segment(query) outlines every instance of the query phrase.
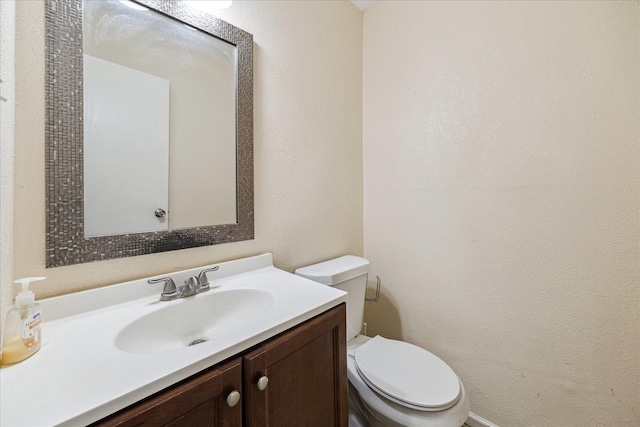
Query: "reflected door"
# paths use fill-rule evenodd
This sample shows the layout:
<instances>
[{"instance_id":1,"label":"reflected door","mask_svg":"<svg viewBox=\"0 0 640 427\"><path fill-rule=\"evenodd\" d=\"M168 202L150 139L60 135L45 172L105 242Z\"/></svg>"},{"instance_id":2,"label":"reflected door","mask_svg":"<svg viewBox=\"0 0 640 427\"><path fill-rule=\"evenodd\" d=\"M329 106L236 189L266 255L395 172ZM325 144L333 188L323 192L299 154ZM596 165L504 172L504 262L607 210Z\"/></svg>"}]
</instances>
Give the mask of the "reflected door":
<instances>
[{"instance_id":1,"label":"reflected door","mask_svg":"<svg viewBox=\"0 0 640 427\"><path fill-rule=\"evenodd\" d=\"M168 228L169 124L170 86L168 80L84 54L84 204L85 236L91 236L162 230Z\"/></svg>"}]
</instances>

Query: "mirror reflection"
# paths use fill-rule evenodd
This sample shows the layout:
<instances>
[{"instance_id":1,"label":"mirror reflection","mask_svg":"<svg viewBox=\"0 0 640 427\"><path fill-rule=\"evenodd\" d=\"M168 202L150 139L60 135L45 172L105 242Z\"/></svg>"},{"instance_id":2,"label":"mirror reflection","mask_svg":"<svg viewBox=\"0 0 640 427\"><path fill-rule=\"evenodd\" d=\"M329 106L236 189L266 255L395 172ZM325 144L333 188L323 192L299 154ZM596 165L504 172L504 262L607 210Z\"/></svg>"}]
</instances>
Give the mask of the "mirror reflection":
<instances>
[{"instance_id":1,"label":"mirror reflection","mask_svg":"<svg viewBox=\"0 0 640 427\"><path fill-rule=\"evenodd\" d=\"M234 45L136 3L114 0L85 0L83 9L84 139L84 236L108 235L237 223L236 116L237 49Z\"/></svg>"},{"instance_id":2,"label":"mirror reflection","mask_svg":"<svg viewBox=\"0 0 640 427\"><path fill-rule=\"evenodd\" d=\"M46 268L254 239L253 161L253 35L199 9L203 2L172 0L45 0L45 7L46 189ZM127 9L125 3L136 5L136 9Z\"/></svg>"}]
</instances>

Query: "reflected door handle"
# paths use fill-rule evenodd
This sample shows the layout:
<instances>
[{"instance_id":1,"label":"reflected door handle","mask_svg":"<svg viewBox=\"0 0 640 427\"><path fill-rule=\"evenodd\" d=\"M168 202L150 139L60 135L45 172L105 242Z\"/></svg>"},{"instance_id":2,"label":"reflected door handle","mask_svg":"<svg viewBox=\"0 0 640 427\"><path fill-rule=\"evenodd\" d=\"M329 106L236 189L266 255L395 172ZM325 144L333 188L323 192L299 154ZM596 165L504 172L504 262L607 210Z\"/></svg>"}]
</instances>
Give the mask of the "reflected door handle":
<instances>
[{"instance_id":1,"label":"reflected door handle","mask_svg":"<svg viewBox=\"0 0 640 427\"><path fill-rule=\"evenodd\" d=\"M157 208L154 213L157 218L162 218L166 216L167 214L167 213L164 209L160 208Z\"/></svg>"}]
</instances>

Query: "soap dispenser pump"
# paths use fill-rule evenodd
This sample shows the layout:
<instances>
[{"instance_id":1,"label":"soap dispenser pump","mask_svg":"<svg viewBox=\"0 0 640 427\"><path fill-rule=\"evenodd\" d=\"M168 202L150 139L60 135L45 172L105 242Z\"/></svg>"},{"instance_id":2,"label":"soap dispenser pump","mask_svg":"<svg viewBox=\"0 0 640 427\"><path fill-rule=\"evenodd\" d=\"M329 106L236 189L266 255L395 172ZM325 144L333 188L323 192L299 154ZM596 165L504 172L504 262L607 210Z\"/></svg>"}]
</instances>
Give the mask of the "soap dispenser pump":
<instances>
[{"instance_id":1,"label":"soap dispenser pump","mask_svg":"<svg viewBox=\"0 0 640 427\"><path fill-rule=\"evenodd\" d=\"M5 329L0 364L4 365L13 364L26 359L34 354L40 349L42 340L41 327L41 315L40 304L35 302L35 294L29 290L29 284L35 281L44 280L46 277L30 277L13 281L22 285L22 290L17 296L15 300L15 306L8 311Z\"/></svg>"}]
</instances>

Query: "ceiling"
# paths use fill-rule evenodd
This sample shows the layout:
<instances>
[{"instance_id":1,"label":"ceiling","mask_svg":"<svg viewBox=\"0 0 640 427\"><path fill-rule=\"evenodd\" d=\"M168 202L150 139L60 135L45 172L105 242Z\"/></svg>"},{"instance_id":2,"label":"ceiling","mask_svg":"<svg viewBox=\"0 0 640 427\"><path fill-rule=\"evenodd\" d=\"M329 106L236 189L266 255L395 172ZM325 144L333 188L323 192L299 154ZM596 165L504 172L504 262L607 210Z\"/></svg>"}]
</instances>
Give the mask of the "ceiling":
<instances>
[{"instance_id":1,"label":"ceiling","mask_svg":"<svg viewBox=\"0 0 640 427\"><path fill-rule=\"evenodd\" d=\"M376 1L377 0L351 0L353 4L357 7L362 11L364 11L373 5Z\"/></svg>"}]
</instances>

